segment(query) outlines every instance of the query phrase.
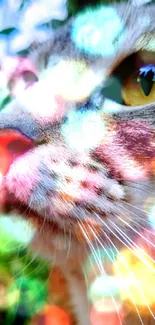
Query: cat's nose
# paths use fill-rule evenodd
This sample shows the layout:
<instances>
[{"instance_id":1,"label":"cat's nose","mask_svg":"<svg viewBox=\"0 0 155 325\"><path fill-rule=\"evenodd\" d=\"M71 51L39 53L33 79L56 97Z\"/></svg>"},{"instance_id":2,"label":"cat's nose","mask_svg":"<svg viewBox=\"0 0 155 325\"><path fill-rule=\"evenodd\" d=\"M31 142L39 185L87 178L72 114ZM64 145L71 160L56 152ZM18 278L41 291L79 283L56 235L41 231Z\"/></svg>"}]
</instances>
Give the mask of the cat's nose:
<instances>
[{"instance_id":1,"label":"cat's nose","mask_svg":"<svg viewBox=\"0 0 155 325\"><path fill-rule=\"evenodd\" d=\"M30 112L28 112L24 106L19 102L17 97L19 96L18 91L22 92L26 89L32 84L36 83L38 79L37 75L37 71L35 67L30 60L26 58L16 57L9 57L9 56L2 59L0 71L4 74L10 89L11 94L16 97L7 105L2 109L0 107L0 131L7 129L15 130L19 132L24 136L31 140L36 141L42 141L43 131L42 133L41 128ZM27 92L26 95L27 98Z\"/></svg>"},{"instance_id":2,"label":"cat's nose","mask_svg":"<svg viewBox=\"0 0 155 325\"><path fill-rule=\"evenodd\" d=\"M34 143L31 140L24 136L20 133L14 130L2 130L4 131L0 131L0 175L5 175L13 161L20 156L28 151L34 147Z\"/></svg>"}]
</instances>

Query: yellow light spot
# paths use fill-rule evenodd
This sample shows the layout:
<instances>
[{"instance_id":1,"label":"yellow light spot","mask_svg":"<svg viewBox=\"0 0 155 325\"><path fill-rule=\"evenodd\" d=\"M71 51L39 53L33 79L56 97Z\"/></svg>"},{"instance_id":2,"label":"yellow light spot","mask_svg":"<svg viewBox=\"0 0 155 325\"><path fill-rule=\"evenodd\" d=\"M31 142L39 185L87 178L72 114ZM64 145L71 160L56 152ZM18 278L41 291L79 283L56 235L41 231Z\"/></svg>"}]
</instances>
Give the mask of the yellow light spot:
<instances>
[{"instance_id":1,"label":"yellow light spot","mask_svg":"<svg viewBox=\"0 0 155 325\"><path fill-rule=\"evenodd\" d=\"M55 66L51 69L46 72L46 78L49 78L50 84L52 83L52 88L55 94L61 96L64 100L69 101L78 101L86 99L95 88L103 79L103 72L102 74L96 71L93 71L91 67L88 66L85 62L81 61L76 61L62 60Z\"/></svg>"},{"instance_id":2,"label":"yellow light spot","mask_svg":"<svg viewBox=\"0 0 155 325\"><path fill-rule=\"evenodd\" d=\"M150 308L155 305L155 298L153 289L155 285L155 263L148 258L145 254L146 254L145 250L138 248L135 254L129 250L125 250L121 252L114 266L115 273L122 277L122 282L123 280L126 286L122 286L120 293L121 297L125 302L126 300L132 309L135 310L135 303L142 312L146 313L146 312L150 313L147 306L147 304Z\"/></svg>"}]
</instances>

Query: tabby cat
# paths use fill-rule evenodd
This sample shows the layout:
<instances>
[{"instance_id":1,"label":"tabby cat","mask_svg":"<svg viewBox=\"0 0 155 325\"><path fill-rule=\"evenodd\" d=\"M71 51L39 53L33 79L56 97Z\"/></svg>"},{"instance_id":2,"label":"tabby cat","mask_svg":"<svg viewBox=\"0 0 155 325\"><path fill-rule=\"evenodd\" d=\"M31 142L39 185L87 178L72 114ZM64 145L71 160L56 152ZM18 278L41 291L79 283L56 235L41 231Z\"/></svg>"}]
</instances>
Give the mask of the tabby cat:
<instances>
[{"instance_id":1,"label":"tabby cat","mask_svg":"<svg viewBox=\"0 0 155 325\"><path fill-rule=\"evenodd\" d=\"M153 251L153 227L145 208L145 202L155 195L154 166L155 146L155 6L150 4L139 7L133 4L120 3L107 6L100 6L95 9L88 8L67 22L64 26L57 30L54 36L44 44L40 45L30 53L30 58L39 72L39 78L32 86L21 92L7 105L0 111L0 123L1 135L14 131L14 138L8 144L8 150L14 157L1 182L1 200L6 214L15 211L30 221L37 230L31 244L32 249L61 269L65 276L78 324L83 325L90 324L90 300L88 300L86 275L83 269L91 253L96 256L99 272L104 272L100 266L102 262L96 253L98 249L114 248L119 251L134 247L138 235L144 245L150 242L150 257ZM135 324L154 324L155 321L151 313L140 316L136 310ZM127 324L134 323L130 317L125 319ZM146 239L146 234L150 234L151 240Z\"/></svg>"}]
</instances>

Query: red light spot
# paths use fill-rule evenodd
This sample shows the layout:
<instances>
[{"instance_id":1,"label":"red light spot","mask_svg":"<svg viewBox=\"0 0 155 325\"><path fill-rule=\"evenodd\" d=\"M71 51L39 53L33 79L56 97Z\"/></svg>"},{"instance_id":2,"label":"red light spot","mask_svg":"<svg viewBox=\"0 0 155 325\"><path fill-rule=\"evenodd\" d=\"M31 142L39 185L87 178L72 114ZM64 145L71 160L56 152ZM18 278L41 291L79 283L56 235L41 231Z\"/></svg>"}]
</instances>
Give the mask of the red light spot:
<instances>
[{"instance_id":1,"label":"red light spot","mask_svg":"<svg viewBox=\"0 0 155 325\"><path fill-rule=\"evenodd\" d=\"M120 314L118 315L117 311L113 312L109 313L111 312L105 313L107 312L99 312L93 307L91 311L90 316L91 324L94 325L119 325L121 324L122 316L122 312L118 313Z\"/></svg>"},{"instance_id":2,"label":"red light spot","mask_svg":"<svg viewBox=\"0 0 155 325\"><path fill-rule=\"evenodd\" d=\"M53 305L54 306L50 306L47 308L46 317L46 325L71 325L71 321L69 316L66 311L61 308L58 307Z\"/></svg>"}]
</instances>

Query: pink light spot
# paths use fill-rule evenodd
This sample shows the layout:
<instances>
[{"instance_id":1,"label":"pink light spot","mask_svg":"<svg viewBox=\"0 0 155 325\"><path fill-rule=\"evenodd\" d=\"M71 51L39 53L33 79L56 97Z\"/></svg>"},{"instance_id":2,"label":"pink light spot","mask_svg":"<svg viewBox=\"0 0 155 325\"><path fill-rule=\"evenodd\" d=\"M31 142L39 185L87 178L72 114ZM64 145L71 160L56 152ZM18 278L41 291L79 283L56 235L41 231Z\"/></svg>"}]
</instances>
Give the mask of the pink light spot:
<instances>
[{"instance_id":1,"label":"pink light spot","mask_svg":"<svg viewBox=\"0 0 155 325\"><path fill-rule=\"evenodd\" d=\"M117 311L109 313L105 312L100 312L98 311L93 307L91 311L90 316L91 324L94 325L120 325L120 321L121 315L119 319L119 317Z\"/></svg>"}]
</instances>

